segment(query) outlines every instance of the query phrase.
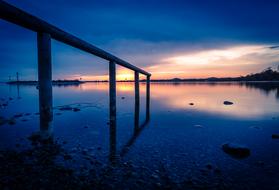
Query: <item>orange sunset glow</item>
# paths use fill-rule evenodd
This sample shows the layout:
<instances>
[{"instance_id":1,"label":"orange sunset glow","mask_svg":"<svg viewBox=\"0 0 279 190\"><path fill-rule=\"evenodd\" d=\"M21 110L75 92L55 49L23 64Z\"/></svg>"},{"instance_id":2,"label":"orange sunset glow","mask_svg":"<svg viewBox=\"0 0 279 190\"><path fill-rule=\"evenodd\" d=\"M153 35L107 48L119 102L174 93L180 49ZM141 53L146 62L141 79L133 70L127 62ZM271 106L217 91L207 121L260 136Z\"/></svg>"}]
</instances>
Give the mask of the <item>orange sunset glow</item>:
<instances>
[{"instance_id":1,"label":"orange sunset glow","mask_svg":"<svg viewBox=\"0 0 279 190\"><path fill-rule=\"evenodd\" d=\"M251 73L259 72L268 67L275 67L274 63L279 63L279 49L275 48L275 49L270 48L271 45L242 45L229 47L221 49L213 49L190 52L188 51L176 53L168 53L157 55L146 55L150 60L154 59L153 63L142 68L152 73L152 79L192 78L224 77L233 77L244 76ZM130 70L119 66L117 69L117 80L134 80L134 73ZM78 75L68 76L72 79L79 78L83 80L108 80L108 73L104 73L103 75ZM140 66L141 63L146 61L145 55L135 55L132 61L135 65ZM144 79L145 77L140 75L140 79Z\"/></svg>"}]
</instances>

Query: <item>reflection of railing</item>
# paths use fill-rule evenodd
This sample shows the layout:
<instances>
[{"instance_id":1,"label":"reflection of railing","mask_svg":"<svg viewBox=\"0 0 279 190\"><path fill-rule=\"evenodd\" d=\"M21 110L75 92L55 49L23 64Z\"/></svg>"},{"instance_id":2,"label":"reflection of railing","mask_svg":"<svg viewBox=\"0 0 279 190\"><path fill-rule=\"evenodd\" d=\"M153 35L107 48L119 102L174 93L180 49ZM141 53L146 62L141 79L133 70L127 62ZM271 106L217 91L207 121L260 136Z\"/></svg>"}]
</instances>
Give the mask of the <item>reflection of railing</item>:
<instances>
[{"instance_id":1,"label":"reflection of railing","mask_svg":"<svg viewBox=\"0 0 279 190\"><path fill-rule=\"evenodd\" d=\"M146 118L149 119L150 78L151 74L119 58L103 50L96 47L91 44L76 37L48 23L13 6L0 0L0 18L23 27L31 30L37 33L38 61L38 71L39 93L41 128L43 123L52 121L53 114L52 91L52 77L51 54L51 40L52 38L59 41L109 61L109 84L110 106L110 122L111 126L116 126L116 71L115 65L117 64L132 70L135 72L135 102L139 105L139 75L140 73L146 76ZM135 113L135 123L139 120ZM135 107L139 110L139 106Z\"/></svg>"}]
</instances>

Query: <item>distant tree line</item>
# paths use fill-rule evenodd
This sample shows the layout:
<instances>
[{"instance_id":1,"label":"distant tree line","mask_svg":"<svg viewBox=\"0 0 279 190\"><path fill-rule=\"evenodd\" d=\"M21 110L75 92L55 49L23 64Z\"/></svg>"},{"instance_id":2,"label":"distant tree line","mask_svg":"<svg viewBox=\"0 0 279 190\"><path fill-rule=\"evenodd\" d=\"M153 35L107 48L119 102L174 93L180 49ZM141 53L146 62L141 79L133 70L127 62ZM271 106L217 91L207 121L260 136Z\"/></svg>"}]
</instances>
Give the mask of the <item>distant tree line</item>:
<instances>
[{"instance_id":1,"label":"distant tree line","mask_svg":"<svg viewBox=\"0 0 279 190\"><path fill-rule=\"evenodd\" d=\"M182 81L189 82L207 82L230 81L279 81L279 65L278 67L278 71L274 70L270 67L269 67L261 72L259 73L251 74L244 76L236 77L232 77L218 78L214 77L199 79L184 79L176 78L170 79L152 80L154 82L184 82Z\"/></svg>"}]
</instances>

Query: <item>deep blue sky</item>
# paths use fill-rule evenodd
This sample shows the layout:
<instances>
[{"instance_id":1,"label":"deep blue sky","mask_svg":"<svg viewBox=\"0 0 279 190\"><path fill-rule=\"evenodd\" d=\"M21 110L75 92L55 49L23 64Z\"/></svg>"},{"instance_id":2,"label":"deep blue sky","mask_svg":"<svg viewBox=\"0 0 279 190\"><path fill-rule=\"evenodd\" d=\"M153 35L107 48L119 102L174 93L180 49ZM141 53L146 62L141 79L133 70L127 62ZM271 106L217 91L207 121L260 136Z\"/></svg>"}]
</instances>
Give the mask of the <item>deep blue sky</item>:
<instances>
[{"instance_id":1,"label":"deep blue sky","mask_svg":"<svg viewBox=\"0 0 279 190\"><path fill-rule=\"evenodd\" d=\"M279 1L235 1L202 1L198 0L186 1L120 1L50 0L46 1L28 0L8 0L8 2L65 30L138 66L148 70L150 66L163 64L161 58L188 54L217 49L221 50L239 46L260 46L267 47L279 45ZM4 21L0 19L0 80L4 80L17 71L21 72L21 77L25 79L36 79L37 72L36 67L36 34ZM103 61L70 47L54 41L53 46L53 58L54 78L68 78L93 75L105 75L107 71L107 64ZM272 66L278 63L276 58L262 66ZM247 66L245 72L253 71L261 67L257 66L253 69Z\"/></svg>"}]
</instances>

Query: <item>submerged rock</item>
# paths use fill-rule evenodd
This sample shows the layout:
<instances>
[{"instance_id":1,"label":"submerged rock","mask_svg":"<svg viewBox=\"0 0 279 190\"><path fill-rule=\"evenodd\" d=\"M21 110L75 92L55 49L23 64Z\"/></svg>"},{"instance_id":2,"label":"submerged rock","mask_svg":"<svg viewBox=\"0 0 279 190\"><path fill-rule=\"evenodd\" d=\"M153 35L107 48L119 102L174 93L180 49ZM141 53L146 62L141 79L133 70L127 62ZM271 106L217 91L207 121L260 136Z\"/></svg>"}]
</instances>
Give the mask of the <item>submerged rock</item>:
<instances>
[{"instance_id":1,"label":"submerged rock","mask_svg":"<svg viewBox=\"0 0 279 190\"><path fill-rule=\"evenodd\" d=\"M231 156L235 158L242 159L240 158L245 158L249 156L250 156L250 149L242 145L240 145L232 143L225 143L227 144L223 144L222 147L223 151Z\"/></svg>"},{"instance_id":2,"label":"submerged rock","mask_svg":"<svg viewBox=\"0 0 279 190\"><path fill-rule=\"evenodd\" d=\"M207 169L211 170L213 167L211 163L208 163L206 166Z\"/></svg>"},{"instance_id":3,"label":"submerged rock","mask_svg":"<svg viewBox=\"0 0 279 190\"><path fill-rule=\"evenodd\" d=\"M9 105L7 103L3 103L2 106L0 103L1 106L6 107Z\"/></svg>"},{"instance_id":4,"label":"submerged rock","mask_svg":"<svg viewBox=\"0 0 279 190\"><path fill-rule=\"evenodd\" d=\"M262 161L258 161L254 164L257 166L264 166L264 162Z\"/></svg>"},{"instance_id":5,"label":"submerged rock","mask_svg":"<svg viewBox=\"0 0 279 190\"><path fill-rule=\"evenodd\" d=\"M279 134L272 134L272 139L279 139Z\"/></svg>"},{"instance_id":6,"label":"submerged rock","mask_svg":"<svg viewBox=\"0 0 279 190\"><path fill-rule=\"evenodd\" d=\"M13 119L8 120L8 124L10 125L14 125L16 123L15 119L11 118Z\"/></svg>"},{"instance_id":7,"label":"submerged rock","mask_svg":"<svg viewBox=\"0 0 279 190\"><path fill-rule=\"evenodd\" d=\"M16 118L18 118L23 116L23 114L17 114L13 116Z\"/></svg>"},{"instance_id":8,"label":"submerged rock","mask_svg":"<svg viewBox=\"0 0 279 190\"><path fill-rule=\"evenodd\" d=\"M7 122L6 119L0 116L0 126L5 124Z\"/></svg>"},{"instance_id":9,"label":"submerged rock","mask_svg":"<svg viewBox=\"0 0 279 190\"><path fill-rule=\"evenodd\" d=\"M217 166L214 170L214 173L219 174L221 173L221 171Z\"/></svg>"},{"instance_id":10,"label":"submerged rock","mask_svg":"<svg viewBox=\"0 0 279 190\"><path fill-rule=\"evenodd\" d=\"M67 106L59 108L60 111L69 111L73 110L73 108L69 106Z\"/></svg>"},{"instance_id":11,"label":"submerged rock","mask_svg":"<svg viewBox=\"0 0 279 190\"><path fill-rule=\"evenodd\" d=\"M257 126L251 126L250 128L256 129L260 130L261 128Z\"/></svg>"},{"instance_id":12,"label":"submerged rock","mask_svg":"<svg viewBox=\"0 0 279 190\"><path fill-rule=\"evenodd\" d=\"M73 111L76 112L80 111L80 109L78 108L73 108Z\"/></svg>"},{"instance_id":13,"label":"submerged rock","mask_svg":"<svg viewBox=\"0 0 279 190\"><path fill-rule=\"evenodd\" d=\"M224 101L223 104L226 105L233 105L233 102L228 101Z\"/></svg>"}]
</instances>

